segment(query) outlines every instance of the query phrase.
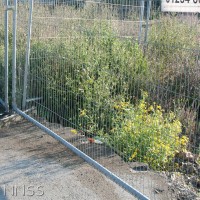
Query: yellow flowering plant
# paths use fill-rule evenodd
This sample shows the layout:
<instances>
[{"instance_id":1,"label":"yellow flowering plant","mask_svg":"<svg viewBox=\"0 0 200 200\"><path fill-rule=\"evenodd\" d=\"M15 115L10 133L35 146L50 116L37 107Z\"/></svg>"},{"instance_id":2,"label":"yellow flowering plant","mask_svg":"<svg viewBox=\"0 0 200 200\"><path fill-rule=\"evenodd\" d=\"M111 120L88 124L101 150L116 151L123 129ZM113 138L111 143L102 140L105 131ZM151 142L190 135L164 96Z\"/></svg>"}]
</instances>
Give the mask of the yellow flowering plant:
<instances>
[{"instance_id":1,"label":"yellow flowering plant","mask_svg":"<svg viewBox=\"0 0 200 200\"><path fill-rule=\"evenodd\" d=\"M153 102L153 105L149 105L146 100L148 96L147 92L143 92L143 98L134 106L127 102L122 102L116 103L115 107L118 111L118 113L113 121L115 122L114 127L110 134L107 134L108 142L118 150L126 161L138 161L148 163L151 168L159 170L165 170L169 169L177 152L185 150L189 139L185 136L180 136L182 131L182 125L173 112L165 113L161 106Z\"/></svg>"}]
</instances>

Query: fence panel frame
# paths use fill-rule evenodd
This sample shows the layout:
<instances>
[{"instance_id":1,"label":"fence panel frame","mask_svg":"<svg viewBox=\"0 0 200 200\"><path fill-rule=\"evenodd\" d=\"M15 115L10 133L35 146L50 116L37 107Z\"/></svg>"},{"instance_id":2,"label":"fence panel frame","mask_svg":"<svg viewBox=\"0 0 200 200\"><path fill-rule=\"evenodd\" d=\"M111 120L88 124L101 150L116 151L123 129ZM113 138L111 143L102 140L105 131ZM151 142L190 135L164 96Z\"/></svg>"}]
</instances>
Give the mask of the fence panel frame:
<instances>
[{"instance_id":1,"label":"fence panel frame","mask_svg":"<svg viewBox=\"0 0 200 200\"><path fill-rule=\"evenodd\" d=\"M46 127L33 118L28 115L27 113L22 111L18 106L16 102L16 83L17 77L16 72L17 68L16 64L17 42L16 37L17 39L17 4L18 0L14 0L13 15L13 41L12 56L12 107L14 111L32 123L52 137L68 148L77 155L83 159L98 170L117 184L123 188L138 199L143 200L149 200L149 198L136 189L134 188L124 181L93 159L87 155L82 151L81 151L51 130ZM30 6L31 7L29 15L29 25L27 43L26 61L25 68L24 80L23 101L23 107L24 109L26 105L26 101L27 79L29 62L30 50L31 27L32 16L33 4L33 0L29 0Z\"/></svg>"},{"instance_id":2,"label":"fence panel frame","mask_svg":"<svg viewBox=\"0 0 200 200\"><path fill-rule=\"evenodd\" d=\"M31 38L32 18L33 4L33 0L29 0L30 9L29 10L29 23L27 35L27 44L26 49L25 64L23 80L23 89L22 93L23 97L22 102L22 108L18 106L16 98L17 98L16 90L17 90L16 84L17 76L17 72L16 74L17 68L16 64L17 42L16 38L17 36L17 0L15 2L13 12L13 38L12 61L12 106L14 111L41 129L52 137L60 142L65 146L71 150L76 154L103 173L105 175L122 187L126 189L130 193L139 199L150 199L127 183L107 169L102 165L93 159L60 136L55 132L43 124L33 117L29 116L26 111L25 113L26 106L29 102L34 101L41 100L42 97L38 97L27 99L28 97L27 93L29 68L30 56L30 48L31 44L30 42ZM152 0L147 0L147 7L146 22L146 26L144 30L144 43L147 44L148 42L149 21L151 9ZM142 24L144 12L144 1L146 0L141 0L140 5L140 14L139 29L138 42L140 45L142 30Z\"/></svg>"}]
</instances>

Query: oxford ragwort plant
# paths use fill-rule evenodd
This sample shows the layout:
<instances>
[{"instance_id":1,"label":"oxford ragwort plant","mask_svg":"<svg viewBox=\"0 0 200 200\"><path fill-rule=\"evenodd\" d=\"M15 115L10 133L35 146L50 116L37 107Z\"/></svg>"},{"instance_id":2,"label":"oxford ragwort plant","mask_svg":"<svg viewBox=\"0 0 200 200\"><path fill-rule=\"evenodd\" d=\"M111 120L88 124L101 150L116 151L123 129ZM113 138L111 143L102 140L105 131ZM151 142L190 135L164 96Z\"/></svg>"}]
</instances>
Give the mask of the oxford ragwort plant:
<instances>
[{"instance_id":1,"label":"oxford ragwort plant","mask_svg":"<svg viewBox=\"0 0 200 200\"><path fill-rule=\"evenodd\" d=\"M148 163L152 169L161 170L168 170L173 165L175 156L178 152L186 150L188 139L186 136L180 136L182 130L180 121L178 120L173 112L166 113L162 110L161 106L154 103L150 106L147 102L147 93L143 91L143 98L134 106L128 102L120 102L116 103L115 108L117 112L114 119L114 124L113 128L110 133L106 135L106 140L113 148L117 148L117 152L121 152L121 156L127 161L137 161L141 162Z\"/></svg>"}]
</instances>

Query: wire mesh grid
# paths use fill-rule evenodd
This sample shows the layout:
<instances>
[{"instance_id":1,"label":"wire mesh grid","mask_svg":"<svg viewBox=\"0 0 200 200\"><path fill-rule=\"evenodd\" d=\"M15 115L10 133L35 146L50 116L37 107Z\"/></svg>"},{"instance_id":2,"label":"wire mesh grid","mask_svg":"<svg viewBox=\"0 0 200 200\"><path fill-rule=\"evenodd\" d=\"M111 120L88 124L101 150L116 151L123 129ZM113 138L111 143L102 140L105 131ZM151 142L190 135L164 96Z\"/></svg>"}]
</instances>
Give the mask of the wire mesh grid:
<instances>
[{"instance_id":1,"label":"wire mesh grid","mask_svg":"<svg viewBox=\"0 0 200 200\"><path fill-rule=\"evenodd\" d=\"M199 86L200 76L200 38L199 19L197 15L180 13L176 15L161 13L160 6L160 1L151 1L151 14L148 21L148 2L134 1L105 1L100 2L92 1L34 1L31 24L30 54L27 58L28 47L28 34L30 26L29 15L30 3L18 2L17 49L17 101L18 107L24 110L32 117L59 135L110 170L131 185L152 199L173 199L177 194L173 193L174 184L171 177L176 177L176 182L180 180L180 184L186 184L188 191L195 195L199 186L199 166L198 162L200 134L199 130L199 108L200 90ZM23 108L23 100L24 90L26 90L26 104ZM26 75L24 67L27 61L28 71ZM27 84L23 77L27 75ZM170 179L172 185L168 184Z\"/></svg>"},{"instance_id":2,"label":"wire mesh grid","mask_svg":"<svg viewBox=\"0 0 200 200\"><path fill-rule=\"evenodd\" d=\"M2 1L0 3L0 99L4 100L5 98L4 92L5 82L4 73L5 75L4 66L4 5Z\"/></svg>"}]
</instances>

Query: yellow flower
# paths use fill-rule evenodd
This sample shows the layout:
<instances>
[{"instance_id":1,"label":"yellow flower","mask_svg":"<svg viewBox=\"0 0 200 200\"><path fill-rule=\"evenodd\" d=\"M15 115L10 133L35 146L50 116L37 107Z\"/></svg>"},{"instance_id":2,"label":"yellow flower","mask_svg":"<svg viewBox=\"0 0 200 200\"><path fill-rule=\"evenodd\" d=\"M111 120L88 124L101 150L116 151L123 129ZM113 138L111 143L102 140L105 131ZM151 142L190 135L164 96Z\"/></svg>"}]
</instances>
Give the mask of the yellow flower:
<instances>
[{"instance_id":1,"label":"yellow flower","mask_svg":"<svg viewBox=\"0 0 200 200\"><path fill-rule=\"evenodd\" d=\"M142 100L139 105L139 109L142 111L146 111L146 102L145 102Z\"/></svg>"},{"instance_id":2,"label":"yellow flower","mask_svg":"<svg viewBox=\"0 0 200 200\"><path fill-rule=\"evenodd\" d=\"M78 133L76 129L72 129L71 132L71 133L76 134Z\"/></svg>"},{"instance_id":3,"label":"yellow flower","mask_svg":"<svg viewBox=\"0 0 200 200\"><path fill-rule=\"evenodd\" d=\"M180 142L183 147L185 147L187 145L188 141L188 137L184 136L182 136Z\"/></svg>"},{"instance_id":4,"label":"yellow flower","mask_svg":"<svg viewBox=\"0 0 200 200\"><path fill-rule=\"evenodd\" d=\"M169 115L169 120L174 120L175 118L175 114L172 112L170 112Z\"/></svg>"},{"instance_id":5,"label":"yellow flower","mask_svg":"<svg viewBox=\"0 0 200 200\"><path fill-rule=\"evenodd\" d=\"M159 110L161 110L161 106L158 105L157 108Z\"/></svg>"},{"instance_id":6,"label":"yellow flower","mask_svg":"<svg viewBox=\"0 0 200 200\"><path fill-rule=\"evenodd\" d=\"M84 109L85 110L81 110L80 113L80 117L82 117L86 115L86 110Z\"/></svg>"},{"instance_id":7,"label":"yellow flower","mask_svg":"<svg viewBox=\"0 0 200 200\"><path fill-rule=\"evenodd\" d=\"M136 157L138 150L139 149L136 149L129 159L129 161L131 161Z\"/></svg>"},{"instance_id":8,"label":"yellow flower","mask_svg":"<svg viewBox=\"0 0 200 200\"><path fill-rule=\"evenodd\" d=\"M114 108L118 110L119 108L120 110L120 106L118 105L114 105Z\"/></svg>"},{"instance_id":9,"label":"yellow flower","mask_svg":"<svg viewBox=\"0 0 200 200\"><path fill-rule=\"evenodd\" d=\"M142 92L142 96L144 100L147 99L148 95L149 94L145 91L140 91Z\"/></svg>"},{"instance_id":10,"label":"yellow flower","mask_svg":"<svg viewBox=\"0 0 200 200\"><path fill-rule=\"evenodd\" d=\"M153 111L154 109L152 105L151 105L148 110L149 111Z\"/></svg>"},{"instance_id":11,"label":"yellow flower","mask_svg":"<svg viewBox=\"0 0 200 200\"><path fill-rule=\"evenodd\" d=\"M124 109L128 108L129 104L130 106L129 102L122 102L124 101L120 102L114 105L114 108L117 110L126 110Z\"/></svg>"}]
</instances>

